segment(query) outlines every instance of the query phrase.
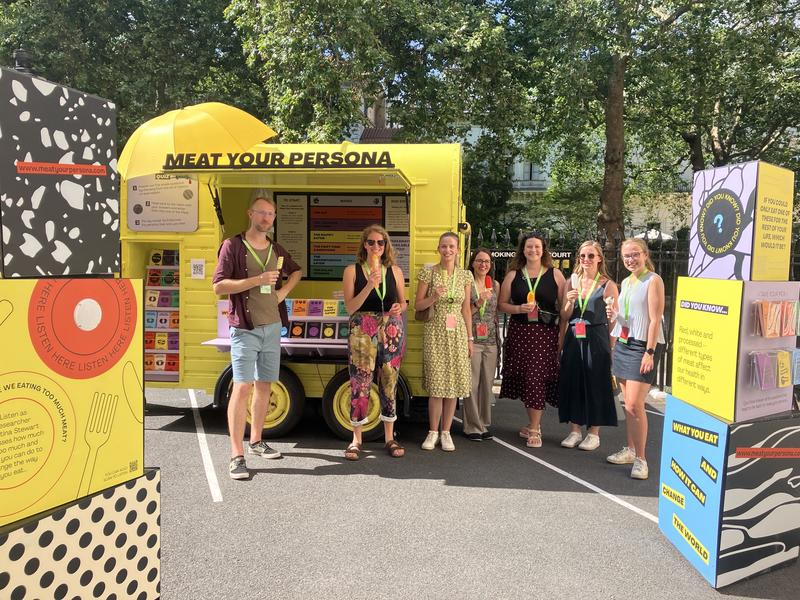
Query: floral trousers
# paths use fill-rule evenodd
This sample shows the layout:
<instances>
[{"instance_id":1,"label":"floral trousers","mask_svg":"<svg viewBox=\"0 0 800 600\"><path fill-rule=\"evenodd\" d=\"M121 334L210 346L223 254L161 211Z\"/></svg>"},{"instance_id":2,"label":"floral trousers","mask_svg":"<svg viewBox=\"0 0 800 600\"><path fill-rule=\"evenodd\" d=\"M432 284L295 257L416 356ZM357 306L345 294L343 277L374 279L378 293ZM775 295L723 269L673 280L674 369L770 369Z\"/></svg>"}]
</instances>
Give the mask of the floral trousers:
<instances>
[{"instance_id":1,"label":"floral trousers","mask_svg":"<svg viewBox=\"0 0 800 600\"><path fill-rule=\"evenodd\" d=\"M380 418L384 421L396 421L396 390L400 366L405 350L405 340L402 315L397 317L375 312L355 312L350 319L349 348L349 371L351 387L351 426L364 425L368 420L367 414L372 383L376 370L378 392L381 410Z\"/></svg>"}]
</instances>

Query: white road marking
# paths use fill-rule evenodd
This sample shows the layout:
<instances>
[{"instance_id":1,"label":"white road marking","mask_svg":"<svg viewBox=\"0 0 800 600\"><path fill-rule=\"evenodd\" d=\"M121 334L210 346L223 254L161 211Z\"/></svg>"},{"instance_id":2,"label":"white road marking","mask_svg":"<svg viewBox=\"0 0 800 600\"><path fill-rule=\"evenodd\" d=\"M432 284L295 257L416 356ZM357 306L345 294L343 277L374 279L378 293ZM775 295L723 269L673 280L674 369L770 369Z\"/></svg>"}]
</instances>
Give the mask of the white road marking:
<instances>
[{"instance_id":1,"label":"white road marking","mask_svg":"<svg viewBox=\"0 0 800 600\"><path fill-rule=\"evenodd\" d=\"M223 499L211 458L201 418L199 412L198 405L194 389L188 390L201 455L203 462L205 472L213 502L222 502Z\"/></svg>"},{"instance_id":2,"label":"white road marking","mask_svg":"<svg viewBox=\"0 0 800 600\"><path fill-rule=\"evenodd\" d=\"M494 436L493 441L508 449L545 467L597 493L627 509L643 517L648 519L654 523L658 524L658 519L657 517L610 493L589 482L586 481L542 459L504 441ZM458 417L454 417L454 421L463 422Z\"/></svg>"}]
</instances>

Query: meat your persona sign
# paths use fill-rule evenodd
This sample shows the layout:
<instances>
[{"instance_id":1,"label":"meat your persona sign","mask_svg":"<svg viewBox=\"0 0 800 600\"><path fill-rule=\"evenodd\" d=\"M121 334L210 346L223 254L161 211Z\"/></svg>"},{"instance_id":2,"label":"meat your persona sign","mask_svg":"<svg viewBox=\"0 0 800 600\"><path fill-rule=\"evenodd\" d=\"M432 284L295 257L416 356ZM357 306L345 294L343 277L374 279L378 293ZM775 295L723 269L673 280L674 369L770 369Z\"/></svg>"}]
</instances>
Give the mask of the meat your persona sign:
<instances>
[{"instance_id":1,"label":"meat your persona sign","mask_svg":"<svg viewBox=\"0 0 800 600\"><path fill-rule=\"evenodd\" d=\"M292 168L309 169L332 168L377 168L381 169L394 168L395 166L389 151L377 151L352 150L331 152L323 151L291 152L269 151L260 152L196 153L166 153L163 167L164 171L200 169L251 169Z\"/></svg>"}]
</instances>

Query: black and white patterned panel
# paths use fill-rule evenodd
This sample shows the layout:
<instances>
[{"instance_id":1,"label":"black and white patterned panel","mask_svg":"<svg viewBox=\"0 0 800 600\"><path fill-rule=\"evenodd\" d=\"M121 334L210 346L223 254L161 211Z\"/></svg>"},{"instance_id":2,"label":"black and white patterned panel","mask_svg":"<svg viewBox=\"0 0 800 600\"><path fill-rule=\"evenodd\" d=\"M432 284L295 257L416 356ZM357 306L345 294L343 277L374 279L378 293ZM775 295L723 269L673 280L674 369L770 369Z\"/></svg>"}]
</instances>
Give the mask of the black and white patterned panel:
<instances>
[{"instance_id":1,"label":"black and white patterned panel","mask_svg":"<svg viewBox=\"0 0 800 600\"><path fill-rule=\"evenodd\" d=\"M116 109L113 102L8 69L0 69L0 224L2 231L0 242L0 267L4 278L119 273L119 204L116 137Z\"/></svg>"},{"instance_id":2,"label":"black and white patterned panel","mask_svg":"<svg viewBox=\"0 0 800 600\"><path fill-rule=\"evenodd\" d=\"M12 600L30 600L71 598L117 600L157 600L161 594L160 471L147 469L144 476L24 521L22 525L7 527L0 531L0 598Z\"/></svg>"},{"instance_id":3,"label":"black and white patterned panel","mask_svg":"<svg viewBox=\"0 0 800 600\"><path fill-rule=\"evenodd\" d=\"M800 416L782 418L732 425L729 446L716 587L722 587L796 559L800 553L800 457L797 453L800 446ZM767 449L765 453L771 453L770 458L736 458L736 448Z\"/></svg>"}]
</instances>

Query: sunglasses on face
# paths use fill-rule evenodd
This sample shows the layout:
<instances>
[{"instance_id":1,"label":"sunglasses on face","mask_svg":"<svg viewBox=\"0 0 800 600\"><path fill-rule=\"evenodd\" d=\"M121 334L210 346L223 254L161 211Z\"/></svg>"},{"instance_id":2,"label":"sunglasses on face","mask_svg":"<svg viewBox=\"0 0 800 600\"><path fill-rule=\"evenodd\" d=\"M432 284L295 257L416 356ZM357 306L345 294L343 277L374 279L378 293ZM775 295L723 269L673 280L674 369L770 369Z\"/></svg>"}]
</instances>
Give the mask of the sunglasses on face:
<instances>
[{"instance_id":1,"label":"sunglasses on face","mask_svg":"<svg viewBox=\"0 0 800 600\"><path fill-rule=\"evenodd\" d=\"M376 244L380 247L384 247L386 243L385 240L381 239L377 240L369 239L367 241L366 239L366 244L371 247L376 245L374 244Z\"/></svg>"},{"instance_id":2,"label":"sunglasses on face","mask_svg":"<svg viewBox=\"0 0 800 600\"><path fill-rule=\"evenodd\" d=\"M586 253L584 254L580 254L579 257L582 260L593 260L597 255L593 253Z\"/></svg>"}]
</instances>

